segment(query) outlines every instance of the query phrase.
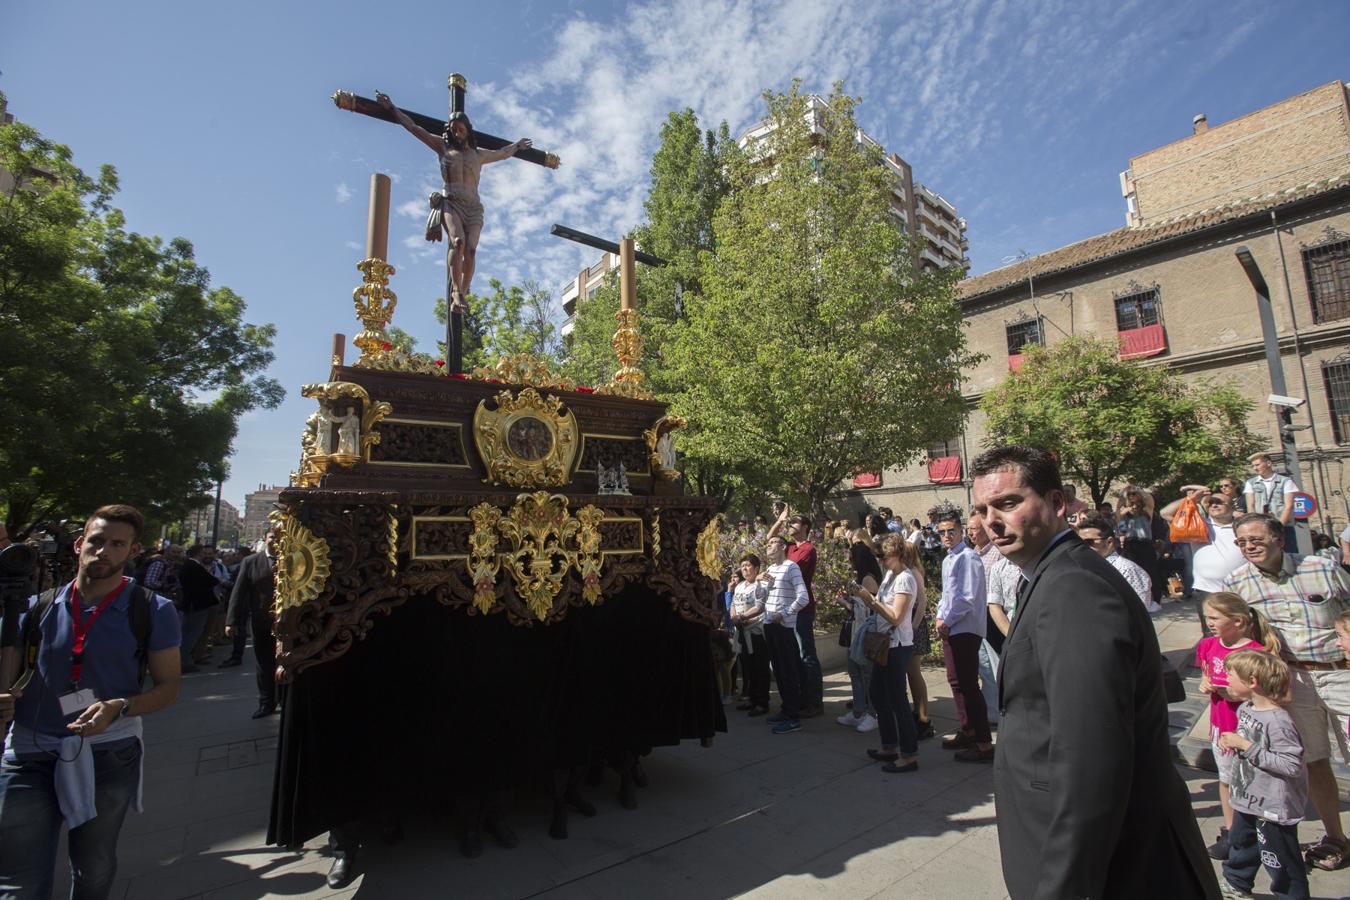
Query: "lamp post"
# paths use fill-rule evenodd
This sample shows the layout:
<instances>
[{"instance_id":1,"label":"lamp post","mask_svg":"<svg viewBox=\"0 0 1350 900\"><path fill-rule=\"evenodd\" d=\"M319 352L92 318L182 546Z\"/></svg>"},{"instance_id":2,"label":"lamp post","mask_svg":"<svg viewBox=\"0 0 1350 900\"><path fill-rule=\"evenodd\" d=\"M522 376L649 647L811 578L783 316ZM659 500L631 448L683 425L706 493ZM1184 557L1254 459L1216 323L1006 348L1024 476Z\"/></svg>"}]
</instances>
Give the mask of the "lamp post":
<instances>
[{"instance_id":1,"label":"lamp post","mask_svg":"<svg viewBox=\"0 0 1350 900\"><path fill-rule=\"evenodd\" d=\"M1244 245L1236 248L1235 255L1255 291L1272 394L1279 396L1288 396L1268 285L1250 250ZM1286 467L1291 476L1302 477L1292 421L1292 407L1282 406L1277 410L1278 430ZM1313 552L1311 539L1306 522L1293 520L1298 553L1307 555Z\"/></svg>"}]
</instances>

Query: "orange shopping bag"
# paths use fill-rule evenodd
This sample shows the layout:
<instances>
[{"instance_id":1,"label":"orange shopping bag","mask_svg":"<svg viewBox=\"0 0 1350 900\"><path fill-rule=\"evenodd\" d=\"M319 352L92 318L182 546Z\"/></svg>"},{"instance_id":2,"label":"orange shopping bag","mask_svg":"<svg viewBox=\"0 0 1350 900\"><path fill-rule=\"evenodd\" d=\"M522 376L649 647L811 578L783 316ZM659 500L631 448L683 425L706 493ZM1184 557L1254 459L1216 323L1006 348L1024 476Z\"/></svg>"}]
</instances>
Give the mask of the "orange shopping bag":
<instances>
[{"instance_id":1,"label":"orange shopping bag","mask_svg":"<svg viewBox=\"0 0 1350 900\"><path fill-rule=\"evenodd\" d=\"M1195 500L1187 496L1180 503L1170 522L1170 540L1175 543L1189 543L1206 544L1210 542L1208 528Z\"/></svg>"}]
</instances>

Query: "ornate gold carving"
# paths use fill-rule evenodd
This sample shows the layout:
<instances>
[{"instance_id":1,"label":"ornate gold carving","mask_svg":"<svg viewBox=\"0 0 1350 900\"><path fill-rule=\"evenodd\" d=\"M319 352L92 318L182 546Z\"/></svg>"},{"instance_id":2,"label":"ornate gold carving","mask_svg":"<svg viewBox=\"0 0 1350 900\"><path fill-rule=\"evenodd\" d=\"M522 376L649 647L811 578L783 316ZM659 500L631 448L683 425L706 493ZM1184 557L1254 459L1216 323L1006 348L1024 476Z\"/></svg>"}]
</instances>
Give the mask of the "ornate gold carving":
<instances>
[{"instance_id":1,"label":"ornate gold carving","mask_svg":"<svg viewBox=\"0 0 1350 900\"><path fill-rule=\"evenodd\" d=\"M459 73L453 73L448 76L447 85L449 89L457 88L466 90L467 84L466 77Z\"/></svg>"},{"instance_id":2,"label":"ornate gold carving","mask_svg":"<svg viewBox=\"0 0 1350 900\"><path fill-rule=\"evenodd\" d=\"M601 537L598 527L604 516L603 511L592 505L588 505L577 512L576 519L581 523L577 535L577 549L575 564L582 581L582 598L593 606L601 599L600 579L602 558L601 545Z\"/></svg>"},{"instance_id":3,"label":"ornate gold carving","mask_svg":"<svg viewBox=\"0 0 1350 900\"><path fill-rule=\"evenodd\" d=\"M643 342L638 325L638 312L633 309L621 309L614 315L619 325L612 342L621 366L609 385L596 388L597 393L647 400L653 399L652 393L642 385L644 376L637 364L641 357Z\"/></svg>"},{"instance_id":4,"label":"ornate gold carving","mask_svg":"<svg viewBox=\"0 0 1350 900\"><path fill-rule=\"evenodd\" d=\"M545 152L545 167L552 169L558 169L560 166L560 158L557 154Z\"/></svg>"},{"instance_id":5,"label":"ornate gold carving","mask_svg":"<svg viewBox=\"0 0 1350 900\"><path fill-rule=\"evenodd\" d=\"M440 376L448 375L442 360L440 366L429 358L418 355L411 356L392 346L388 350L381 348L371 353L364 353L354 365L363 368L379 371L387 371Z\"/></svg>"},{"instance_id":6,"label":"ornate gold carving","mask_svg":"<svg viewBox=\"0 0 1350 900\"><path fill-rule=\"evenodd\" d=\"M332 93L331 98L337 107L341 109L352 111L356 111L356 101L355 96L352 92L339 90Z\"/></svg>"},{"instance_id":7,"label":"ornate gold carving","mask_svg":"<svg viewBox=\"0 0 1350 900\"><path fill-rule=\"evenodd\" d=\"M319 413L313 413L307 418L305 430L301 434L302 453L298 470L291 473L290 482L294 487L314 487L318 485L328 465L328 456L320 453L317 446L317 426L319 418Z\"/></svg>"},{"instance_id":8,"label":"ornate gold carving","mask_svg":"<svg viewBox=\"0 0 1350 900\"><path fill-rule=\"evenodd\" d=\"M293 475L298 486L315 486L331 462L348 468L360 461L369 462L372 447L380 442L380 434L374 427L392 411L392 405L384 401L372 402L364 386L349 382L328 382L302 385L301 394L319 401L321 406L346 400L355 402L360 405L359 438L356 453L343 453L340 445L332 452L324 453L324 444L332 436L318 433L320 428L329 427L323 414L313 414L307 422L307 430L302 436L302 453L301 470Z\"/></svg>"},{"instance_id":9,"label":"ornate gold carving","mask_svg":"<svg viewBox=\"0 0 1350 900\"><path fill-rule=\"evenodd\" d=\"M521 384L543 389L575 390L575 384L564 379L548 362L524 353L499 357L496 363L490 366L476 367L471 376L476 379L491 379L511 384Z\"/></svg>"},{"instance_id":10,"label":"ornate gold carving","mask_svg":"<svg viewBox=\"0 0 1350 900\"><path fill-rule=\"evenodd\" d=\"M650 453L650 467L652 472L667 480L679 479L680 474L675 465L675 457L673 431L687 427L687 421L684 417L668 415L658 420L651 429L644 430L643 435Z\"/></svg>"},{"instance_id":11,"label":"ornate gold carving","mask_svg":"<svg viewBox=\"0 0 1350 900\"><path fill-rule=\"evenodd\" d=\"M468 564L471 580L474 586L473 604L481 613L487 613L495 601L495 581L500 565L500 558L497 553L498 540L496 527L501 517L501 511L489 503L481 503L469 511L475 527L470 539L471 554Z\"/></svg>"},{"instance_id":12,"label":"ornate gold carving","mask_svg":"<svg viewBox=\"0 0 1350 900\"><path fill-rule=\"evenodd\" d=\"M519 487L559 486L567 483L578 445L578 430L575 416L569 411L563 412L561 399L553 395L544 398L535 389L527 387L514 397L509 389L502 391L495 396L496 410L488 410L487 399L480 402L474 416L474 441L488 473L483 482Z\"/></svg>"},{"instance_id":13,"label":"ornate gold carving","mask_svg":"<svg viewBox=\"0 0 1350 900\"><path fill-rule=\"evenodd\" d=\"M707 577L717 582L720 578L720 567L718 559L718 552L720 540L720 531L723 521L723 517L720 513L711 518L708 523L698 535L696 546L696 557L700 571Z\"/></svg>"},{"instance_id":14,"label":"ornate gold carving","mask_svg":"<svg viewBox=\"0 0 1350 900\"><path fill-rule=\"evenodd\" d=\"M388 557L391 575L397 575L398 562L397 558L398 552L398 521L395 508L391 507L388 516Z\"/></svg>"},{"instance_id":15,"label":"ornate gold carving","mask_svg":"<svg viewBox=\"0 0 1350 900\"><path fill-rule=\"evenodd\" d=\"M273 520L281 525L278 539L278 562L274 575L275 608L278 614L290 608L299 606L320 595L327 581L330 569L328 544L324 539L317 537L289 513L274 513Z\"/></svg>"},{"instance_id":16,"label":"ornate gold carving","mask_svg":"<svg viewBox=\"0 0 1350 900\"><path fill-rule=\"evenodd\" d=\"M660 507L653 507L652 511L651 532L651 536L652 556L653 560L657 559L661 553L660 512Z\"/></svg>"},{"instance_id":17,"label":"ornate gold carving","mask_svg":"<svg viewBox=\"0 0 1350 900\"><path fill-rule=\"evenodd\" d=\"M389 339L384 329L392 317L397 301L396 294L388 288L389 277L395 274L395 268L383 259L371 258L358 263L357 268L363 273L363 284L354 289L353 296L357 316L365 328L352 342L361 350L361 357L355 365L364 367L368 357L383 350Z\"/></svg>"},{"instance_id":18,"label":"ornate gold carving","mask_svg":"<svg viewBox=\"0 0 1350 900\"><path fill-rule=\"evenodd\" d=\"M512 549L500 557L501 564L514 578L516 590L533 614L541 621L547 617L569 567L575 563L576 551L567 549L566 544L576 536L581 522L567 514L567 497L541 491L519 497L510 513L498 523L498 530L511 544Z\"/></svg>"}]
</instances>

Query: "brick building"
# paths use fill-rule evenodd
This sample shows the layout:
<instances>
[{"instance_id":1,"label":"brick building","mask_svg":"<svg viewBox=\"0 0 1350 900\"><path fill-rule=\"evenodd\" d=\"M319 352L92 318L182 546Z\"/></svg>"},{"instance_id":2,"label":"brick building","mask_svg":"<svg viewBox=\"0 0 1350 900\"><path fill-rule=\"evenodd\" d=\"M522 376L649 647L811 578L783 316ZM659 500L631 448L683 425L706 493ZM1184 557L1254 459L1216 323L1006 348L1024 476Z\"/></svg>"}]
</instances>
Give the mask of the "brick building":
<instances>
[{"instance_id":1,"label":"brick building","mask_svg":"<svg viewBox=\"0 0 1350 900\"><path fill-rule=\"evenodd\" d=\"M268 528L270 514L276 507L283 487L260 484L258 490L245 495L245 507L241 543L251 547L264 537Z\"/></svg>"},{"instance_id":2,"label":"brick building","mask_svg":"<svg viewBox=\"0 0 1350 900\"><path fill-rule=\"evenodd\" d=\"M972 349L988 355L986 361L963 375L966 398L971 407L1020 364L1019 350L1027 344L1049 345L1070 334L1118 337L1123 355L1145 365L1168 365L1189 378L1230 379L1257 404L1249 424L1278 451L1277 420L1263 400L1271 393L1254 293L1233 251L1248 246L1269 283L1288 391L1308 401L1295 415L1301 460L1300 486L1317 497L1322 507L1312 524L1325 528L1343 526L1350 514L1345 464L1350 455L1350 112L1344 83L1336 82L1223 125L1199 128L1189 137L1131 160L1132 224L961 282L959 295ZM885 472L879 486L846 492L846 507L887 505L909 518L941 499L969 503L968 460L985 446L984 416L974 408L963 432L929 450L926 460L903 470ZM1233 176L1231 189L1215 176L1216 157Z\"/></svg>"}]
</instances>

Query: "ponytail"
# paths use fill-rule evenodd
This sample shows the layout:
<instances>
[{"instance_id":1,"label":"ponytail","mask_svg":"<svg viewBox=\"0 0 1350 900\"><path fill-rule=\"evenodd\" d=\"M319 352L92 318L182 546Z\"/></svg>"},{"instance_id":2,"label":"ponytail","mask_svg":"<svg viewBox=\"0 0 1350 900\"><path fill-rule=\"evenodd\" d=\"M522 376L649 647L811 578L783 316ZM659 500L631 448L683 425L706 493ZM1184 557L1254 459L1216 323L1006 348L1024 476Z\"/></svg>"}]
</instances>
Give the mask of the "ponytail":
<instances>
[{"instance_id":1,"label":"ponytail","mask_svg":"<svg viewBox=\"0 0 1350 900\"><path fill-rule=\"evenodd\" d=\"M1204 605L1229 618L1244 617L1247 623L1245 636L1251 641L1261 644L1265 651L1279 656L1281 649L1280 639L1262 613L1251 608L1241 596L1235 593L1225 591L1212 593L1204 599Z\"/></svg>"}]
</instances>

